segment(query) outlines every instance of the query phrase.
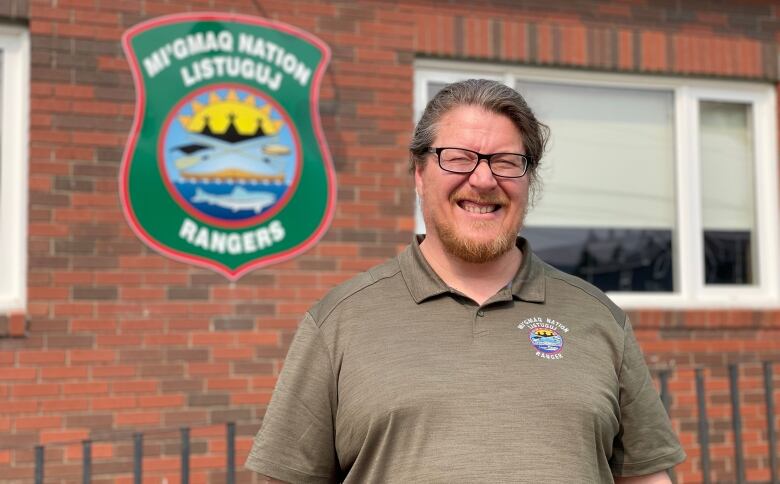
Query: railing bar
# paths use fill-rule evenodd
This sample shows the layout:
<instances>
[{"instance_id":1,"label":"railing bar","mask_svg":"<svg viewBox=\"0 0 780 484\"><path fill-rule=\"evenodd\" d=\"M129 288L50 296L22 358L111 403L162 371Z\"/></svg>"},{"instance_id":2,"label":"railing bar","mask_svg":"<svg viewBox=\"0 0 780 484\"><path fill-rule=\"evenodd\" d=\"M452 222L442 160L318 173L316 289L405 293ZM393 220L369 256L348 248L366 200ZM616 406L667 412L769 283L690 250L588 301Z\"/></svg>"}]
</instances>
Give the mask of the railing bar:
<instances>
[{"instance_id":1,"label":"railing bar","mask_svg":"<svg viewBox=\"0 0 780 484\"><path fill-rule=\"evenodd\" d=\"M735 455L736 479L738 484L745 484L745 479L744 458L743 453L742 430L739 396L738 373L738 366L735 364L729 364L729 378L732 414L732 423L735 447L734 451Z\"/></svg>"},{"instance_id":2,"label":"railing bar","mask_svg":"<svg viewBox=\"0 0 780 484\"><path fill-rule=\"evenodd\" d=\"M44 447L40 445L35 446L35 484L43 484L44 478Z\"/></svg>"},{"instance_id":3,"label":"railing bar","mask_svg":"<svg viewBox=\"0 0 780 484\"><path fill-rule=\"evenodd\" d=\"M236 424L233 422L227 422L226 427L227 433L226 437L227 443L226 450L226 460L227 458L226 467L227 471L226 480L226 484L235 484L235 436Z\"/></svg>"},{"instance_id":4,"label":"railing bar","mask_svg":"<svg viewBox=\"0 0 780 484\"><path fill-rule=\"evenodd\" d=\"M143 450L143 433L133 433L134 447L134 463L133 468L134 480L134 484L142 484L142 472Z\"/></svg>"},{"instance_id":5,"label":"railing bar","mask_svg":"<svg viewBox=\"0 0 780 484\"><path fill-rule=\"evenodd\" d=\"M82 479L83 484L90 484L91 480L92 449L90 440L82 440L82 447L83 461L82 466L83 470Z\"/></svg>"},{"instance_id":6,"label":"railing bar","mask_svg":"<svg viewBox=\"0 0 780 484\"><path fill-rule=\"evenodd\" d=\"M659 372L660 390L660 397L668 416L670 408L670 398L668 390L668 384L669 370L663 370Z\"/></svg>"},{"instance_id":7,"label":"railing bar","mask_svg":"<svg viewBox=\"0 0 780 484\"><path fill-rule=\"evenodd\" d=\"M775 430L774 388L773 381L773 363L768 361L763 363L764 382L767 418L767 430L769 445L770 473L770 483L778 483L777 437Z\"/></svg>"},{"instance_id":8,"label":"railing bar","mask_svg":"<svg viewBox=\"0 0 780 484\"><path fill-rule=\"evenodd\" d=\"M181 429L181 484L189 484L190 444L190 428L185 427Z\"/></svg>"},{"instance_id":9,"label":"railing bar","mask_svg":"<svg viewBox=\"0 0 780 484\"><path fill-rule=\"evenodd\" d=\"M698 414L698 438L700 447L702 476L704 484L710 484L710 470L708 425L704 387L704 378L702 369L695 369L695 378L697 398Z\"/></svg>"},{"instance_id":10,"label":"railing bar","mask_svg":"<svg viewBox=\"0 0 780 484\"><path fill-rule=\"evenodd\" d=\"M660 387L660 397L667 414L668 416L670 411L671 400L668 387L669 370L661 370L658 375L659 375ZM674 468L670 468L667 473L669 476L673 484L676 484L677 482L676 476Z\"/></svg>"}]
</instances>

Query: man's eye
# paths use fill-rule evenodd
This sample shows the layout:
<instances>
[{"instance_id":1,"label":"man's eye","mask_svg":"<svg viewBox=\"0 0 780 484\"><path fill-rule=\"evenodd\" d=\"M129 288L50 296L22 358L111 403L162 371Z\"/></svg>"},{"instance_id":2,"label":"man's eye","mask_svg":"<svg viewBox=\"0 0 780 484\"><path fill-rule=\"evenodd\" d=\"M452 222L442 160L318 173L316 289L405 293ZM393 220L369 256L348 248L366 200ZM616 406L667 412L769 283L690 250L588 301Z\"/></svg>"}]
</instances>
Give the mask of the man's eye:
<instances>
[{"instance_id":1,"label":"man's eye","mask_svg":"<svg viewBox=\"0 0 780 484\"><path fill-rule=\"evenodd\" d=\"M520 159L509 157L511 158L501 158L493 159L491 163L493 166L499 165L505 167L514 167L521 166L521 162Z\"/></svg>"}]
</instances>

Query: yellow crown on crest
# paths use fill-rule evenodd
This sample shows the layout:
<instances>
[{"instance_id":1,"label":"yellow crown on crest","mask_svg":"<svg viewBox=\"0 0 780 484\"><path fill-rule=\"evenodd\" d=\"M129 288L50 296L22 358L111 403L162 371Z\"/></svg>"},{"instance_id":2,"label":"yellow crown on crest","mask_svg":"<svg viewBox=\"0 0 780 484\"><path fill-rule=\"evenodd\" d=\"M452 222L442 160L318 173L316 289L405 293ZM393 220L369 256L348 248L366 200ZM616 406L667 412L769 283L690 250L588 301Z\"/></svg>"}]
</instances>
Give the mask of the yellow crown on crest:
<instances>
[{"instance_id":1,"label":"yellow crown on crest","mask_svg":"<svg viewBox=\"0 0 780 484\"><path fill-rule=\"evenodd\" d=\"M278 134L284 124L282 120L271 119L271 104L266 104L260 108L256 104L256 98L252 95L248 95L241 101L235 90L230 89L223 100L216 92L210 92L207 105L202 104L196 100L191 103L193 115L179 115L178 120L188 132L204 134L218 138L231 138L244 139L262 136L272 136Z\"/></svg>"}]
</instances>

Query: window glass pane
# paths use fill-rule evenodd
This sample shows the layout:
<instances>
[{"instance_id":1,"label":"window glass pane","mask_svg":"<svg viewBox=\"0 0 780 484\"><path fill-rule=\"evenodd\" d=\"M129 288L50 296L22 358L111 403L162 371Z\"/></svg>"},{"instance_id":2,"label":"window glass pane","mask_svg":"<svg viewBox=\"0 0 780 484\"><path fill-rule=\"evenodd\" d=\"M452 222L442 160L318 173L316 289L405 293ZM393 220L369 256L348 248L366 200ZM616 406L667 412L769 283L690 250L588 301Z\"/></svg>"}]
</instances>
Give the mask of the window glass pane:
<instances>
[{"instance_id":1,"label":"window glass pane","mask_svg":"<svg viewBox=\"0 0 780 484\"><path fill-rule=\"evenodd\" d=\"M433 82L429 82L427 86L427 100L432 99L441 89L447 85L446 83Z\"/></svg>"},{"instance_id":2,"label":"window glass pane","mask_svg":"<svg viewBox=\"0 0 780 484\"><path fill-rule=\"evenodd\" d=\"M710 284L755 284L755 276L752 246L755 232L753 138L750 124L751 110L749 104L702 101L700 105L700 142L702 209L704 235L705 283Z\"/></svg>"},{"instance_id":3,"label":"window glass pane","mask_svg":"<svg viewBox=\"0 0 780 484\"><path fill-rule=\"evenodd\" d=\"M655 91L610 87L598 87L529 82L523 81L517 86L540 120L549 125L552 133L548 151L542 162L543 196L529 213L523 233L541 257L557 267L586 279L607 291L674 291L672 237L675 226L673 93L669 91Z\"/></svg>"},{"instance_id":4,"label":"window glass pane","mask_svg":"<svg viewBox=\"0 0 780 484\"><path fill-rule=\"evenodd\" d=\"M3 111L3 98L2 94L3 90L4 66L4 53L2 49L0 49L0 186L2 186L2 166L3 156L2 152L3 138L3 120L4 116L2 115ZM2 200L1 196L0 200Z\"/></svg>"}]
</instances>

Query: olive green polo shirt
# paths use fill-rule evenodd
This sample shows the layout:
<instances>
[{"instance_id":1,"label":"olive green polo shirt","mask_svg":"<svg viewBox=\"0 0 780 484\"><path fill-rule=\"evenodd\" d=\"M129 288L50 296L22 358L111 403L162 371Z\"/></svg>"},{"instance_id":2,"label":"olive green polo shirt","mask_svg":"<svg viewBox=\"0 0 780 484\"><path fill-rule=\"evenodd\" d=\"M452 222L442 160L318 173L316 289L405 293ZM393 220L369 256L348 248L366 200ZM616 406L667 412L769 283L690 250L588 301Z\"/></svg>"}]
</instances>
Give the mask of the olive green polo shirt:
<instances>
[{"instance_id":1,"label":"olive green polo shirt","mask_svg":"<svg viewBox=\"0 0 780 484\"><path fill-rule=\"evenodd\" d=\"M685 458L658 396L625 314L595 287L539 261L523 238L517 240L524 259L515 279L481 306L446 285L427 264L416 241L397 257L335 288L306 314L299 327L260 430L246 464L249 469L288 482L410 483L497 482L612 482L613 477L650 474L674 466Z\"/></svg>"}]
</instances>

